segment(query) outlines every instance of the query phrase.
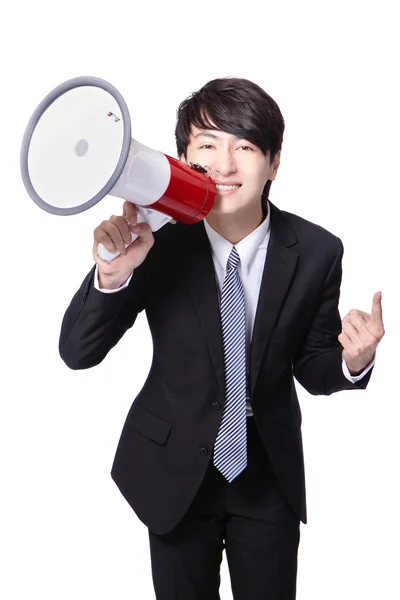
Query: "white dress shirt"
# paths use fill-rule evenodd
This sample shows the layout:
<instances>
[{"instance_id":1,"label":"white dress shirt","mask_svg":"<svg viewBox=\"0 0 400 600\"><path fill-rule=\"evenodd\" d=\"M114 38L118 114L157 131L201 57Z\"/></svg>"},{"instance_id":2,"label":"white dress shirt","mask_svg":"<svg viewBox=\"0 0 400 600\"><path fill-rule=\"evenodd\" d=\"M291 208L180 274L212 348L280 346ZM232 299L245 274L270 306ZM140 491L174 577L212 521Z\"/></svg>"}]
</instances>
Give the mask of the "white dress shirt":
<instances>
[{"instance_id":1,"label":"white dress shirt","mask_svg":"<svg viewBox=\"0 0 400 600\"><path fill-rule=\"evenodd\" d=\"M257 306L264 266L266 259L271 227L270 222L270 210L268 205L268 213L266 219L254 230L234 246L240 256L239 273L243 285L246 310L246 341L247 363L249 365L249 355ZM232 243L227 240L212 228L204 218L205 230L210 241L217 285L220 297L225 276L227 261L233 247ZM361 374L355 377L351 376L344 360L342 360L342 367L344 375L350 382L354 383L362 379L373 366L375 361L371 362ZM105 293L115 293L125 288L129 283L132 276L118 289L108 290L99 288L97 266L94 281L95 288ZM247 410L247 416L253 416L249 398L247 398L246 406Z\"/></svg>"}]
</instances>

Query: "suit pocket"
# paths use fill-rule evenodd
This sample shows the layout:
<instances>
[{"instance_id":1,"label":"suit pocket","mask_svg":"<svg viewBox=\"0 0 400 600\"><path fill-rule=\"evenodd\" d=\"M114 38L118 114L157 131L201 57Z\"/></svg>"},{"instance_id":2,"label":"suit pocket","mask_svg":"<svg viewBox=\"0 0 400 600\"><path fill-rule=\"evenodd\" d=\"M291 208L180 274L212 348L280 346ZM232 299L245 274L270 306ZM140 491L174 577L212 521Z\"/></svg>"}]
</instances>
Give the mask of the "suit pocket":
<instances>
[{"instance_id":1,"label":"suit pocket","mask_svg":"<svg viewBox=\"0 0 400 600\"><path fill-rule=\"evenodd\" d=\"M137 404L133 405L127 424L131 428L147 438L161 445L166 444L171 428L171 424L157 416L150 413Z\"/></svg>"}]
</instances>

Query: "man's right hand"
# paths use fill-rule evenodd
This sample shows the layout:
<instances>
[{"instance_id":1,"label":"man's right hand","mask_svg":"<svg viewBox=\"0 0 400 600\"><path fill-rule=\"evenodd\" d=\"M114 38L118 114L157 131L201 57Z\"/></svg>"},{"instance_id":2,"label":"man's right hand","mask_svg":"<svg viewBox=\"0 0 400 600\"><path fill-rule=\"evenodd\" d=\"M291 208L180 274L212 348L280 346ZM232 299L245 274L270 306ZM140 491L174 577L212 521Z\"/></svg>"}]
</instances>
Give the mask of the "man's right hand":
<instances>
[{"instance_id":1,"label":"man's right hand","mask_svg":"<svg viewBox=\"0 0 400 600\"><path fill-rule=\"evenodd\" d=\"M109 220L103 221L94 231L93 257L98 266L99 286L104 289L116 289L122 285L136 268L143 262L154 243L154 238L150 226L146 223L137 224L137 214L136 205L126 200L123 206L123 216L111 216ZM99 258L97 250L100 242L112 253L121 252L118 256L109 263ZM139 237L131 244L131 231ZM126 244L130 244L128 248L124 248Z\"/></svg>"}]
</instances>

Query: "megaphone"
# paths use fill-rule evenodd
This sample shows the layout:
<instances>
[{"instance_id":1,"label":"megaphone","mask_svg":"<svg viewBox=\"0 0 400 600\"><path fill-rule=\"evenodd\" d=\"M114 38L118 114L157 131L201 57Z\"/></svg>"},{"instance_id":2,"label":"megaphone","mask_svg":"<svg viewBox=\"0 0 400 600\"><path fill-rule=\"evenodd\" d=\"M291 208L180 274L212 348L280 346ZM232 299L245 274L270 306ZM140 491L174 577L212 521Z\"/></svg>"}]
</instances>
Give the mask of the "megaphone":
<instances>
[{"instance_id":1,"label":"megaphone","mask_svg":"<svg viewBox=\"0 0 400 600\"><path fill-rule=\"evenodd\" d=\"M188 165L159 151L149 148L131 137L131 123L128 109L123 98L116 88L106 81L93 77L79 77L64 82L47 95L34 112L25 130L21 150L21 173L26 190L37 205L48 212L59 215L77 214L92 207L108 194L130 201L138 207L138 222L147 221L154 232L169 222L180 222L186 224L194 224L206 217L213 205L215 197L215 186L208 167L197 164ZM108 262L120 253L111 254L101 243L98 249L99 257ZM132 233L132 242L138 237Z\"/></svg>"}]
</instances>

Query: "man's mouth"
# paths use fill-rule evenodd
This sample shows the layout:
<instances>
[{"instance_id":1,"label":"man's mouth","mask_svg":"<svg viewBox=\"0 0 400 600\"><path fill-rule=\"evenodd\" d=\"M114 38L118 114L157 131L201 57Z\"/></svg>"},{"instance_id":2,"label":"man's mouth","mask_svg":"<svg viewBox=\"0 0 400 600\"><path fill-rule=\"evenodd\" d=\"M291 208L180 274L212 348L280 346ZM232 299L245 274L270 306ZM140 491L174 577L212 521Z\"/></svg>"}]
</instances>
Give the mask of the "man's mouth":
<instances>
[{"instance_id":1,"label":"man's mouth","mask_svg":"<svg viewBox=\"0 0 400 600\"><path fill-rule=\"evenodd\" d=\"M240 184L236 185L235 185L216 184L215 183L216 190L224 191L225 190L227 191L232 190L236 190L240 188L241 186Z\"/></svg>"}]
</instances>

